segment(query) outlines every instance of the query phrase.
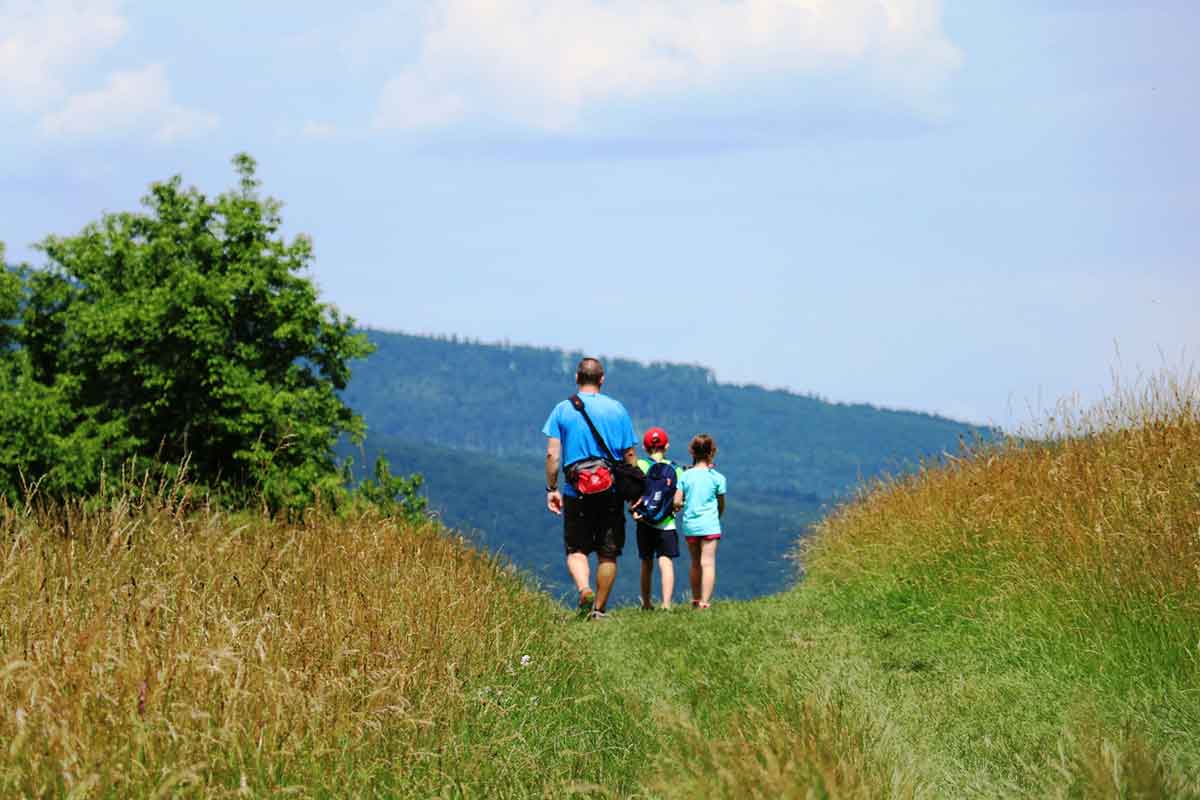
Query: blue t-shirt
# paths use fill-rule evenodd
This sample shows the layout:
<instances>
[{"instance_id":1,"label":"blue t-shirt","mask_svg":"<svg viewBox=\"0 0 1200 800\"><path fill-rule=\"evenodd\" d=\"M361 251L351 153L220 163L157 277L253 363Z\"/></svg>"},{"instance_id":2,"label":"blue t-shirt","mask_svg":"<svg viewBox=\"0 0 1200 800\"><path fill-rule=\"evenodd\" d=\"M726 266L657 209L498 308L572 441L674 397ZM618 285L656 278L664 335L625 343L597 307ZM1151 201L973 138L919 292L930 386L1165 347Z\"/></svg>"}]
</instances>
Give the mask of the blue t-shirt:
<instances>
[{"instance_id":1,"label":"blue t-shirt","mask_svg":"<svg viewBox=\"0 0 1200 800\"><path fill-rule=\"evenodd\" d=\"M679 487L684 493L684 502L682 511L675 516L684 536L706 536L722 533L718 505L717 496L726 494L726 478L713 468L693 468L679 473Z\"/></svg>"},{"instance_id":2,"label":"blue t-shirt","mask_svg":"<svg viewBox=\"0 0 1200 800\"><path fill-rule=\"evenodd\" d=\"M559 439L562 444L562 466L564 470L569 465L585 459L606 457L591 432L582 414L575 410L569 400L564 400L553 409L542 430L543 434L549 438ZM623 405L618 401L601 393L579 393L591 419L615 458L620 459L624 451L635 446L636 440L631 419ZM564 479L562 489L565 496L577 496L575 489Z\"/></svg>"}]
</instances>

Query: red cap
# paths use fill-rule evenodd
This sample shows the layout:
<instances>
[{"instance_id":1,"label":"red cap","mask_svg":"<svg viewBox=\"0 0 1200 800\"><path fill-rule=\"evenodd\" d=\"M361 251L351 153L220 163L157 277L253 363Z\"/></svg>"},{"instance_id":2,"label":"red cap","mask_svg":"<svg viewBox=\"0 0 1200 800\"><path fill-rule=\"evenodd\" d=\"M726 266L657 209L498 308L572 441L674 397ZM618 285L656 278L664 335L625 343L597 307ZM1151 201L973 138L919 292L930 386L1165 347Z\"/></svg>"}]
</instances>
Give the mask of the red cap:
<instances>
[{"instance_id":1,"label":"red cap","mask_svg":"<svg viewBox=\"0 0 1200 800\"><path fill-rule=\"evenodd\" d=\"M643 439L643 445L646 450L659 450L665 448L669 442L669 439L666 431L659 427L652 427L645 432Z\"/></svg>"}]
</instances>

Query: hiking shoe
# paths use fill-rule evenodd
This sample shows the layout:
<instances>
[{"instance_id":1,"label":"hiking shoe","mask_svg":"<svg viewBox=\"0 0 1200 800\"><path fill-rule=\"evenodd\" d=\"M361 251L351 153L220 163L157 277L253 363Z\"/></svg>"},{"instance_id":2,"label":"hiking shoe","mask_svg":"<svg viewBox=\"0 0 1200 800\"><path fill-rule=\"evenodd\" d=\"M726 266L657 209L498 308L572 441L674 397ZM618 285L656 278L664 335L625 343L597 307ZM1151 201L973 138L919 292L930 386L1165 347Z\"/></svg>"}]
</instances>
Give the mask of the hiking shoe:
<instances>
[{"instance_id":1,"label":"hiking shoe","mask_svg":"<svg viewBox=\"0 0 1200 800\"><path fill-rule=\"evenodd\" d=\"M588 621L605 621L611 619L609 615L604 610L592 610L588 616Z\"/></svg>"},{"instance_id":2,"label":"hiking shoe","mask_svg":"<svg viewBox=\"0 0 1200 800\"><path fill-rule=\"evenodd\" d=\"M590 612L593 607L595 595L591 589L587 589L580 591L579 596L578 606L581 612Z\"/></svg>"}]
</instances>

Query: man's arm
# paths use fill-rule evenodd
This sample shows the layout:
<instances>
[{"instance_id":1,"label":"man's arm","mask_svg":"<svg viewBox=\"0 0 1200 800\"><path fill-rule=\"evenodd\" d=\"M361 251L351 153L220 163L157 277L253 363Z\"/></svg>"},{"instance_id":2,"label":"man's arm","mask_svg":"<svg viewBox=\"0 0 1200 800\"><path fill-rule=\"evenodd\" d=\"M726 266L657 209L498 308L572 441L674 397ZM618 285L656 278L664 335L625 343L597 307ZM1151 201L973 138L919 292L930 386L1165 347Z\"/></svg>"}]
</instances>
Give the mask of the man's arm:
<instances>
[{"instance_id":1,"label":"man's arm","mask_svg":"<svg viewBox=\"0 0 1200 800\"><path fill-rule=\"evenodd\" d=\"M547 509L556 514L561 514L563 505L562 493L558 488L558 479L561 462L561 442L558 438L548 437L545 464L545 475L547 494Z\"/></svg>"}]
</instances>

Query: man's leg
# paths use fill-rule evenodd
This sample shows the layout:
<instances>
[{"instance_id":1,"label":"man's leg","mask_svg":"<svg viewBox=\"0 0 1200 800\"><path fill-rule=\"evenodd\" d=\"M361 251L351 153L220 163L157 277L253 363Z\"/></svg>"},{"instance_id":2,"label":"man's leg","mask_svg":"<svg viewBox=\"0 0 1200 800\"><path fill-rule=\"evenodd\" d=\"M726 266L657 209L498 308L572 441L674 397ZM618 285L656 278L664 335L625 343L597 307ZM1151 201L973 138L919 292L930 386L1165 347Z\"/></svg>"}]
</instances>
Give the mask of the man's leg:
<instances>
[{"instance_id":1,"label":"man's leg","mask_svg":"<svg viewBox=\"0 0 1200 800\"><path fill-rule=\"evenodd\" d=\"M580 594L579 603L581 609L591 609L594 594L590 588L590 568L588 554L592 547L591 533L580 513L581 509L579 498L565 497L563 510L564 540L567 570Z\"/></svg>"},{"instance_id":2,"label":"man's leg","mask_svg":"<svg viewBox=\"0 0 1200 800\"><path fill-rule=\"evenodd\" d=\"M640 589L642 605L643 609L649 609L653 607L651 592L651 588L653 564L652 558L641 558Z\"/></svg>"},{"instance_id":3,"label":"man's leg","mask_svg":"<svg viewBox=\"0 0 1200 800\"><path fill-rule=\"evenodd\" d=\"M575 552L567 554L566 561L567 569L577 588L581 593L590 589L590 568L588 555L580 552Z\"/></svg>"},{"instance_id":4,"label":"man's leg","mask_svg":"<svg viewBox=\"0 0 1200 800\"><path fill-rule=\"evenodd\" d=\"M671 604L674 586L674 577L673 560L666 556L659 556L658 561L662 591L662 608L669 609ZM649 591L648 588L644 591L644 597L649 598ZM643 560L644 572L646 572L645 567L649 562Z\"/></svg>"},{"instance_id":5,"label":"man's leg","mask_svg":"<svg viewBox=\"0 0 1200 800\"><path fill-rule=\"evenodd\" d=\"M607 602L614 583L617 571L616 559L621 555L625 542L625 515L623 502L617 499L606 506L597 509L594 545L598 557L597 572L597 583L595 611L606 611Z\"/></svg>"},{"instance_id":6,"label":"man's leg","mask_svg":"<svg viewBox=\"0 0 1200 800\"><path fill-rule=\"evenodd\" d=\"M701 601L701 540L697 538L686 538L690 558L689 577L693 605Z\"/></svg>"},{"instance_id":7,"label":"man's leg","mask_svg":"<svg viewBox=\"0 0 1200 800\"><path fill-rule=\"evenodd\" d=\"M606 611L606 604L615 580L617 569L616 558L598 555L596 600L594 608L598 611Z\"/></svg>"},{"instance_id":8,"label":"man's leg","mask_svg":"<svg viewBox=\"0 0 1200 800\"><path fill-rule=\"evenodd\" d=\"M711 600L715 582L716 570L715 562L717 548L719 540L715 539L702 542L701 566L702 570L702 592L701 603L708 604Z\"/></svg>"}]
</instances>

